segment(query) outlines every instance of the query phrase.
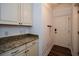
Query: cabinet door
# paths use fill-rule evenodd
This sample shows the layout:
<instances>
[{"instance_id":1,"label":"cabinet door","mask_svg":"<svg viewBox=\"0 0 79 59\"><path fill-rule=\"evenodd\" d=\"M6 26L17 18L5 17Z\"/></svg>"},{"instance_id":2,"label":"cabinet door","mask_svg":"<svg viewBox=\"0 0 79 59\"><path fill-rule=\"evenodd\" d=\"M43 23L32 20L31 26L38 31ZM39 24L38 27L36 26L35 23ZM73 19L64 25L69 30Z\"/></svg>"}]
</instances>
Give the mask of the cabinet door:
<instances>
[{"instance_id":1,"label":"cabinet door","mask_svg":"<svg viewBox=\"0 0 79 59\"><path fill-rule=\"evenodd\" d=\"M19 14L19 4L11 3L1 3L0 6L0 24L18 24Z\"/></svg>"},{"instance_id":2,"label":"cabinet door","mask_svg":"<svg viewBox=\"0 0 79 59\"><path fill-rule=\"evenodd\" d=\"M32 41L32 46L30 46L27 50L27 56L38 56L38 45L37 41L33 42Z\"/></svg>"},{"instance_id":3,"label":"cabinet door","mask_svg":"<svg viewBox=\"0 0 79 59\"><path fill-rule=\"evenodd\" d=\"M26 25L31 26L32 24L32 4L30 3L24 3L22 4L21 5L21 21L22 25Z\"/></svg>"}]
</instances>

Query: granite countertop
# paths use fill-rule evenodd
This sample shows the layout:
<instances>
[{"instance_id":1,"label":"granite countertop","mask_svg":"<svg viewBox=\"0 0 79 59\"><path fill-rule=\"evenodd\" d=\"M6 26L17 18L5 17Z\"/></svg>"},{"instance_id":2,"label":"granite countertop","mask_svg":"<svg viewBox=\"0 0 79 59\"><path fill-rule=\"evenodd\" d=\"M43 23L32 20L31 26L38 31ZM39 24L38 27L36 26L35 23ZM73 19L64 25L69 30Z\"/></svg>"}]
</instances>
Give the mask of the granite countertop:
<instances>
[{"instance_id":1,"label":"granite countertop","mask_svg":"<svg viewBox=\"0 0 79 59\"><path fill-rule=\"evenodd\" d=\"M20 35L8 37L0 38L0 54L10 50L14 48L18 47L24 44L26 44L37 39L38 39L38 35L28 34L23 34L25 35Z\"/></svg>"}]
</instances>

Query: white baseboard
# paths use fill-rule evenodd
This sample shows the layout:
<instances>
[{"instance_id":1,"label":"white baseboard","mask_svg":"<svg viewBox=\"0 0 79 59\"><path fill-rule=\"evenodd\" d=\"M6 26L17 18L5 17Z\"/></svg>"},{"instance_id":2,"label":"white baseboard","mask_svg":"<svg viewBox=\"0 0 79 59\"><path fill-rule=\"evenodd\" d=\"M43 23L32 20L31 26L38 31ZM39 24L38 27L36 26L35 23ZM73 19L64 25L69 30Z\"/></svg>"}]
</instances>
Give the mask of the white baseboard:
<instances>
[{"instance_id":1,"label":"white baseboard","mask_svg":"<svg viewBox=\"0 0 79 59\"><path fill-rule=\"evenodd\" d=\"M54 44L51 44L51 45L48 49L44 55L45 56L47 56L51 50Z\"/></svg>"}]
</instances>

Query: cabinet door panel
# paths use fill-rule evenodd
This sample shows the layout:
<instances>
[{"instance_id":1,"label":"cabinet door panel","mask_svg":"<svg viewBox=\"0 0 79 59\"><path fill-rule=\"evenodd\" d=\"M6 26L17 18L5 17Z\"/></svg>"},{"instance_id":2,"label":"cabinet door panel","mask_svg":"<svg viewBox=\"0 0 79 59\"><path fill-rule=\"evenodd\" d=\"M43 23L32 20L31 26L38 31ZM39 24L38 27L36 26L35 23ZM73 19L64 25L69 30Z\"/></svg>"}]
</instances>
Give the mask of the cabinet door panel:
<instances>
[{"instance_id":1,"label":"cabinet door panel","mask_svg":"<svg viewBox=\"0 0 79 59\"><path fill-rule=\"evenodd\" d=\"M38 56L38 41L36 40L30 43L26 44L29 45L27 46L28 48L27 48L28 52L27 52L27 56ZM29 46L29 47L28 46Z\"/></svg>"},{"instance_id":2,"label":"cabinet door panel","mask_svg":"<svg viewBox=\"0 0 79 59\"><path fill-rule=\"evenodd\" d=\"M21 19L22 25L32 25L32 4L30 3L24 4L26 3L22 4L21 5Z\"/></svg>"},{"instance_id":3,"label":"cabinet door panel","mask_svg":"<svg viewBox=\"0 0 79 59\"><path fill-rule=\"evenodd\" d=\"M5 24L18 24L18 20L19 14L18 15L19 11L18 9L19 5L18 4L12 3L3 3L1 4L0 5L0 23Z\"/></svg>"},{"instance_id":4,"label":"cabinet door panel","mask_svg":"<svg viewBox=\"0 0 79 59\"><path fill-rule=\"evenodd\" d=\"M35 45L33 46L30 48L29 49L28 53L27 51L27 56L37 56L37 47Z\"/></svg>"}]
</instances>

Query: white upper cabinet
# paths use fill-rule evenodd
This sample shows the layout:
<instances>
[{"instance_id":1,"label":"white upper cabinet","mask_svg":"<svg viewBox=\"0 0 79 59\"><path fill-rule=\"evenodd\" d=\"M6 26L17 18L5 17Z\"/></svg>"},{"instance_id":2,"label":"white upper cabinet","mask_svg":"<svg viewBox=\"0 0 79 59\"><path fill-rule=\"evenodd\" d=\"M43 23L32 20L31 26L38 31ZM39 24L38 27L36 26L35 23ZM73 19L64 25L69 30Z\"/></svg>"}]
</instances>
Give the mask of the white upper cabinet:
<instances>
[{"instance_id":1,"label":"white upper cabinet","mask_svg":"<svg viewBox=\"0 0 79 59\"><path fill-rule=\"evenodd\" d=\"M14 25L18 24L18 19L19 15L18 17L19 10L18 12L19 5L17 4L5 3L1 3L0 6L0 24L16 24Z\"/></svg>"},{"instance_id":2,"label":"white upper cabinet","mask_svg":"<svg viewBox=\"0 0 79 59\"><path fill-rule=\"evenodd\" d=\"M26 3L28 4L23 3L22 5L21 3L21 21L22 25L32 25L32 4L30 3Z\"/></svg>"},{"instance_id":3,"label":"white upper cabinet","mask_svg":"<svg viewBox=\"0 0 79 59\"><path fill-rule=\"evenodd\" d=\"M25 4L26 3L21 4L15 3L1 3L0 6L0 24L5 24L18 25L24 25L31 26L32 24L32 4L27 3Z\"/></svg>"}]
</instances>

